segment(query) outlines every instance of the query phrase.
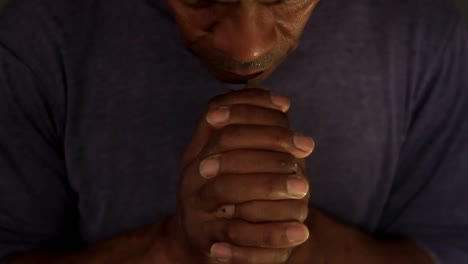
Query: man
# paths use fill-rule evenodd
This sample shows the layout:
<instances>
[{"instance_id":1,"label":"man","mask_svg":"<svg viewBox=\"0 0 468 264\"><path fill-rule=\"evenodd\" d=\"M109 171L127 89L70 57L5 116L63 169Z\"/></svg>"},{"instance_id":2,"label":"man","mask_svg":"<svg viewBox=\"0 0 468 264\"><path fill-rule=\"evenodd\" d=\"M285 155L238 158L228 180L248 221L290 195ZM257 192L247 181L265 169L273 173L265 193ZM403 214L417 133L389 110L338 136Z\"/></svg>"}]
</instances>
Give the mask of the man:
<instances>
[{"instance_id":1,"label":"man","mask_svg":"<svg viewBox=\"0 0 468 264\"><path fill-rule=\"evenodd\" d=\"M468 169L466 159L468 155L468 36L460 18L445 1L318 0L168 0L167 4L159 0L13 0L0 20L0 196L0 259L9 264L34 263L326 263L330 264L353 263L465 263L468 259Z\"/></svg>"}]
</instances>

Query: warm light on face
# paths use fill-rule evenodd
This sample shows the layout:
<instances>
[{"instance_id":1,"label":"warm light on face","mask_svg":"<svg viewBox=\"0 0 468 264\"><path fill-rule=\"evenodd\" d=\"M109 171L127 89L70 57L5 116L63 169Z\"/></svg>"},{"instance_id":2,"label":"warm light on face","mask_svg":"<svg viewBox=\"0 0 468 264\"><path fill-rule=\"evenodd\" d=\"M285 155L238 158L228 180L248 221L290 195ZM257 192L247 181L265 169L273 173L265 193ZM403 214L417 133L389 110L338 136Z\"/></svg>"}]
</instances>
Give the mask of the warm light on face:
<instances>
[{"instance_id":1,"label":"warm light on face","mask_svg":"<svg viewBox=\"0 0 468 264\"><path fill-rule=\"evenodd\" d=\"M255 80L262 80L268 77L274 70L297 46L303 30L313 10L317 4L319 0L285 0L281 1L273 0L167 0L175 16L182 33L185 46L200 59L203 65L217 78L221 81L239 83Z\"/></svg>"}]
</instances>

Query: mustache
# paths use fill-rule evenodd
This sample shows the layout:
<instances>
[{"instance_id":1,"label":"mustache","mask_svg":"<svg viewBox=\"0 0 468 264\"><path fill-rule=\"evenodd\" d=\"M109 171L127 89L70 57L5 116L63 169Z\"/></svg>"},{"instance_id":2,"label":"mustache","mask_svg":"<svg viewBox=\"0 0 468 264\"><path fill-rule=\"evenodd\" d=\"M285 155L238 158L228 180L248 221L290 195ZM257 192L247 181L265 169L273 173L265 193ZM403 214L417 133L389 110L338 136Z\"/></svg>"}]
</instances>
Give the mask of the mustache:
<instances>
[{"instance_id":1,"label":"mustache","mask_svg":"<svg viewBox=\"0 0 468 264\"><path fill-rule=\"evenodd\" d=\"M204 62L209 64L217 68L224 69L230 71L258 71L262 70L266 68L274 62L278 57L276 54L268 53L259 58L254 61L244 62L246 61L240 61L234 58L229 58L218 53L218 55L204 59Z\"/></svg>"},{"instance_id":2,"label":"mustache","mask_svg":"<svg viewBox=\"0 0 468 264\"><path fill-rule=\"evenodd\" d=\"M238 60L227 55L223 52L219 50L212 48L209 52L197 47L196 43L189 47L189 51L197 57L204 63L211 66L229 71L262 71L275 62L287 56L289 49L285 52L281 52L277 50L273 50L261 56L254 61L249 61L247 62Z\"/></svg>"}]
</instances>

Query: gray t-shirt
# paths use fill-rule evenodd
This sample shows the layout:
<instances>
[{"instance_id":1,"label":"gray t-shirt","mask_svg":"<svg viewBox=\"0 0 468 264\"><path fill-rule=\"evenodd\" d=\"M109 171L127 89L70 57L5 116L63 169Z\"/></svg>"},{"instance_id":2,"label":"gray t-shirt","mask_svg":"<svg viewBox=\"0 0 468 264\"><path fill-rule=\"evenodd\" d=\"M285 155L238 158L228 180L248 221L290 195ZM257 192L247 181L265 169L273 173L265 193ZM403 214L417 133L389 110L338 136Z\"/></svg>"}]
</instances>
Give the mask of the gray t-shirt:
<instances>
[{"instance_id":1,"label":"gray t-shirt","mask_svg":"<svg viewBox=\"0 0 468 264\"><path fill-rule=\"evenodd\" d=\"M218 83L201 68L196 58L183 49L176 26L163 0L13 0L0 18L0 258L35 248L61 249L84 246L137 228L174 212L179 159L209 98L233 86ZM468 263L468 35L459 15L444 0L322 0L309 22L298 50L265 82L264 87L293 98L290 118L295 129L313 136L317 143L316 151L308 160L308 176L311 182L311 203L337 218L377 236L401 236L416 240L442 264Z\"/></svg>"}]
</instances>

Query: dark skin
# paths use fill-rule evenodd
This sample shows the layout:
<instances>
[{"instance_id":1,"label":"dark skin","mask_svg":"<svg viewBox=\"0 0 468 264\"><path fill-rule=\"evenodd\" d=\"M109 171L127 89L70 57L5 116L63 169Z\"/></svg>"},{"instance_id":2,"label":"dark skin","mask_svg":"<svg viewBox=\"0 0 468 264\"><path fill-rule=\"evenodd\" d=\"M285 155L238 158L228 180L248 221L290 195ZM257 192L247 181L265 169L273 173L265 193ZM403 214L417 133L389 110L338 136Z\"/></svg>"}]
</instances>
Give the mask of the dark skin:
<instances>
[{"instance_id":1,"label":"dark skin","mask_svg":"<svg viewBox=\"0 0 468 264\"><path fill-rule=\"evenodd\" d=\"M297 47L301 35L306 23L319 0L288 0L280 2L275 0L166 0L172 9L181 30L185 46L197 56L205 67L218 79L224 82L239 83L256 83L268 77L285 58Z\"/></svg>"},{"instance_id":2,"label":"dark skin","mask_svg":"<svg viewBox=\"0 0 468 264\"><path fill-rule=\"evenodd\" d=\"M220 81L235 83L245 83L249 86L255 86L270 75L274 70L297 46L304 27L320 0L286 0L282 1L260 0L167 0L175 16L181 30L185 46L201 59L202 64ZM311 216L305 223L308 229L303 235L307 238L310 231L314 231L311 238L294 249L293 245L263 244L259 241L257 245L243 244L239 241L229 241L229 237L220 240L231 255L230 263L387 263L432 263L430 257L413 243L408 241L377 241L353 228L328 217L315 208L301 209L297 208L297 212L310 211ZM282 222L293 219L300 222L305 219L288 215L283 219L277 219L278 215L291 211L297 201L289 200L269 202L268 207L276 214L264 215L260 222ZM283 175L285 171L275 171L271 168L258 171L255 167L250 171L237 171L241 167L245 168L249 162L230 160L225 155L222 160L228 162L232 167L230 172L245 173L267 172ZM293 131L287 125L287 115L268 121L260 120L256 122L272 127L269 132L274 134L278 125ZM268 164L268 160L275 158L265 156L261 151L256 154L249 153L249 159L258 164ZM241 206L230 204L230 209L250 205L249 212L266 212L263 207L254 208L256 202L241 200ZM268 134L256 134L244 127L251 143L264 137L269 138ZM272 141L272 146L264 145L263 150L286 152L297 158L305 158L289 151L274 148L276 141ZM249 182L241 183L246 178L236 176L239 188L250 186ZM239 218L252 222L248 215L235 213L232 222ZM243 110L246 118L255 114L256 108L248 108ZM266 230L257 223L258 231L245 227L247 233L261 232ZM230 123L210 124L216 129L222 129L223 124L229 127ZM252 190L261 196L261 190L252 186ZM248 102L257 106L268 107L267 105ZM259 251L253 254L252 247L258 247ZM301 199L305 205L309 195ZM235 229L242 238L242 229ZM268 234L274 234L276 230L269 230ZM222 104L215 104L216 107L227 106ZM241 98L243 91L236 94ZM302 169L299 174L305 178ZM304 164L303 160L298 160L299 164ZM245 246L250 247L247 254Z\"/></svg>"},{"instance_id":3,"label":"dark skin","mask_svg":"<svg viewBox=\"0 0 468 264\"><path fill-rule=\"evenodd\" d=\"M287 103L282 106L274 105L269 92L253 89L243 91L224 94L215 98L209 105L209 109L205 119L201 121L196 133L183 158L183 170L180 189L179 210L176 219L180 226L174 230L182 230L189 242L188 248L196 248L201 254L199 263L210 263L209 259L224 259L223 254L219 255L222 248L230 249L232 257L229 263L285 263L294 247L304 242L308 237L307 227L302 223L307 215L308 185L303 173L303 159L313 151L313 141L309 138L295 133L290 128L287 116L281 109L287 110L289 103L285 97L279 100ZM212 164L215 159L219 165ZM297 237L288 237L288 233Z\"/></svg>"},{"instance_id":4,"label":"dark skin","mask_svg":"<svg viewBox=\"0 0 468 264\"><path fill-rule=\"evenodd\" d=\"M79 264L110 263L114 264L133 263L139 264L162 263L197 263L206 264L223 263L244 264L255 263L320 264L365 263L402 264L433 264L429 256L412 242L405 240L379 240L325 214L316 208L309 207L309 187L305 173L305 158L313 152L313 140L296 132L290 125L287 114L291 103L288 98L272 94L264 89L244 89L226 93L212 98L183 157L176 214L135 231L75 252L61 252L39 251L13 257L7 262L12 264L33 263L64 263ZM223 2L210 2L203 0L168 0L182 31L186 47L201 58L204 66L218 79L224 82L245 83L249 86L257 86L260 81L268 77L297 45L304 26L318 2L314 0L287 0L280 2L265 0L246 0Z\"/></svg>"}]
</instances>

